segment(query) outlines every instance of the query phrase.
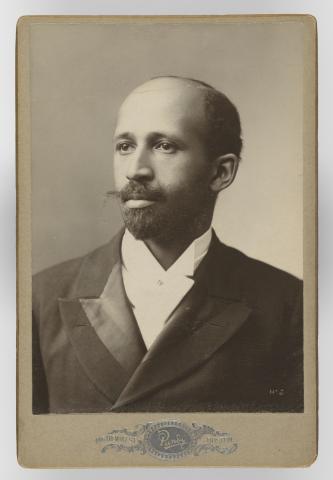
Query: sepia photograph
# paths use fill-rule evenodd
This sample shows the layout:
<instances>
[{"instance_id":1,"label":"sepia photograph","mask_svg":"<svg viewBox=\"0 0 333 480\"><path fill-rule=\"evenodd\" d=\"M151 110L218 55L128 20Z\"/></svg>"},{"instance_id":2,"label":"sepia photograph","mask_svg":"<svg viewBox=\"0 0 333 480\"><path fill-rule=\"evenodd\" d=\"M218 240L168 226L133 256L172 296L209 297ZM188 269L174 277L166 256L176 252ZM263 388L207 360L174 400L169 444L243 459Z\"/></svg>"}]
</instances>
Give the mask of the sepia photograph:
<instances>
[{"instance_id":1,"label":"sepia photograph","mask_svg":"<svg viewBox=\"0 0 333 480\"><path fill-rule=\"evenodd\" d=\"M181 459L185 454L185 437L194 438L195 422L205 419L210 428L220 428L222 414L240 428L242 414L256 414L252 421L266 422L283 425L293 422L291 438L306 414L309 443L304 455L314 455L316 414L316 314L315 307L316 263L315 39L313 18L304 16L236 17L112 17L25 17L18 26L18 48L29 48L29 57L19 57L18 98L28 100L29 108L20 116L27 119L19 132L19 169L19 203L29 199L28 214L23 221L27 269L20 275L31 282L24 286L24 328L22 317L19 362L24 363L26 388L19 398L31 423L64 421L69 418L101 419L99 435L107 417L113 425L133 428L139 424L149 431L144 440L157 458ZM208 447L213 454L231 460L238 445L232 440L233 448ZM268 461L274 458L274 448L267 455Z\"/></svg>"}]
</instances>

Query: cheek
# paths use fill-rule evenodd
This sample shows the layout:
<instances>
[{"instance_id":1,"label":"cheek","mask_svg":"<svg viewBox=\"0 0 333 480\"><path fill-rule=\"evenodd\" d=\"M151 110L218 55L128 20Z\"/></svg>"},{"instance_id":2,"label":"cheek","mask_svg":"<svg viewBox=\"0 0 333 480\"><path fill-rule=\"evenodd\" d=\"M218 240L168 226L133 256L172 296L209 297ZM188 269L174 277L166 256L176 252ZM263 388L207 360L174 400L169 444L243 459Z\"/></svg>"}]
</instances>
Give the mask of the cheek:
<instances>
[{"instance_id":1,"label":"cheek","mask_svg":"<svg viewBox=\"0 0 333 480\"><path fill-rule=\"evenodd\" d=\"M208 169L206 165L198 165L194 163L187 162L182 164L168 165L159 170L158 180L160 185L169 190L178 191L194 191L198 189L200 190L208 188L210 178Z\"/></svg>"},{"instance_id":2,"label":"cheek","mask_svg":"<svg viewBox=\"0 0 333 480\"><path fill-rule=\"evenodd\" d=\"M116 188L121 188L126 182L125 162L119 162L115 160L114 159L113 167L113 171L114 181Z\"/></svg>"},{"instance_id":3,"label":"cheek","mask_svg":"<svg viewBox=\"0 0 333 480\"><path fill-rule=\"evenodd\" d=\"M172 183L166 184L161 185L168 198L168 202L174 204L175 212L182 206L188 205L189 207L202 201L206 198L210 191L209 186L205 179L201 177L195 177L187 175L183 177L178 177L177 181Z\"/></svg>"},{"instance_id":4,"label":"cheek","mask_svg":"<svg viewBox=\"0 0 333 480\"><path fill-rule=\"evenodd\" d=\"M201 177L207 175L207 165L200 159L196 158L192 155L188 154L180 154L180 155L168 158L162 162L156 162L154 166L155 173L157 174L160 182L167 184L183 184L187 182L192 182Z\"/></svg>"}]
</instances>

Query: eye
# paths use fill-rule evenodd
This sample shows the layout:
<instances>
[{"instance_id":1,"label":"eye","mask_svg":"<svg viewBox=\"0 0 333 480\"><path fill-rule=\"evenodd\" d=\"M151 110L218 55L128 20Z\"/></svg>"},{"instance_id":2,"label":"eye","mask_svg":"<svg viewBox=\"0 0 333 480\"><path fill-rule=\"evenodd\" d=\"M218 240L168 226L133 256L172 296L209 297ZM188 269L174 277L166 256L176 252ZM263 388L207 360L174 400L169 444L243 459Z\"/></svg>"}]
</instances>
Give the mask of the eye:
<instances>
[{"instance_id":1,"label":"eye","mask_svg":"<svg viewBox=\"0 0 333 480\"><path fill-rule=\"evenodd\" d=\"M167 154L172 154L176 152L177 150L177 146L167 141L162 141L156 145L155 148L155 149Z\"/></svg>"},{"instance_id":2,"label":"eye","mask_svg":"<svg viewBox=\"0 0 333 480\"><path fill-rule=\"evenodd\" d=\"M125 155L131 153L134 149L135 147L130 142L122 141L123 142L118 142L116 145L116 151L123 155Z\"/></svg>"}]
</instances>

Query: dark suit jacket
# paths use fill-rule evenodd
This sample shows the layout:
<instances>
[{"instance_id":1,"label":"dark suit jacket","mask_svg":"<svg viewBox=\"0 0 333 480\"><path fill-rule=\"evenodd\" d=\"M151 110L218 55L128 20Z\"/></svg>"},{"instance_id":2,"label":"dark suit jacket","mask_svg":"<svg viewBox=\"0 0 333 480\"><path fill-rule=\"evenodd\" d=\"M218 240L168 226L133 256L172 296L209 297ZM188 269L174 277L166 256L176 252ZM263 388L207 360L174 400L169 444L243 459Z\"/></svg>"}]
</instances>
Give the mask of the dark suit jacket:
<instances>
[{"instance_id":1,"label":"dark suit jacket","mask_svg":"<svg viewBox=\"0 0 333 480\"><path fill-rule=\"evenodd\" d=\"M120 264L121 232L108 244L81 258L71 260L51 268L35 276L33 284L33 413L45 413L131 411L184 411L299 412L303 410L302 282L291 275L247 256L221 243L214 234L209 251L196 272L194 285L170 317L163 331L147 352L123 287ZM96 306L111 272L110 304L112 312L102 328L110 340L107 348L87 317L83 304Z\"/></svg>"}]
</instances>

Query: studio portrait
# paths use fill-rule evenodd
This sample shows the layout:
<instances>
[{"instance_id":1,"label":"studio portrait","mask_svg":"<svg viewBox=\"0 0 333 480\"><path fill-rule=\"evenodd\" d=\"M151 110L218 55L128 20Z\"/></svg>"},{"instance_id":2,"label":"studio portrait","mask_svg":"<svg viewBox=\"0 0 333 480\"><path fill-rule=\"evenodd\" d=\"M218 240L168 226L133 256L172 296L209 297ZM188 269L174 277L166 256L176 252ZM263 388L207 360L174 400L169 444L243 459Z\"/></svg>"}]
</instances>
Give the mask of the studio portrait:
<instances>
[{"instance_id":1,"label":"studio portrait","mask_svg":"<svg viewBox=\"0 0 333 480\"><path fill-rule=\"evenodd\" d=\"M201 22L184 24L170 21L162 23L67 24L35 25L31 32L32 276L32 410L34 414L104 413L109 412L304 412L303 373L303 95L302 91L303 59L302 26L285 23L249 24Z\"/></svg>"}]
</instances>

